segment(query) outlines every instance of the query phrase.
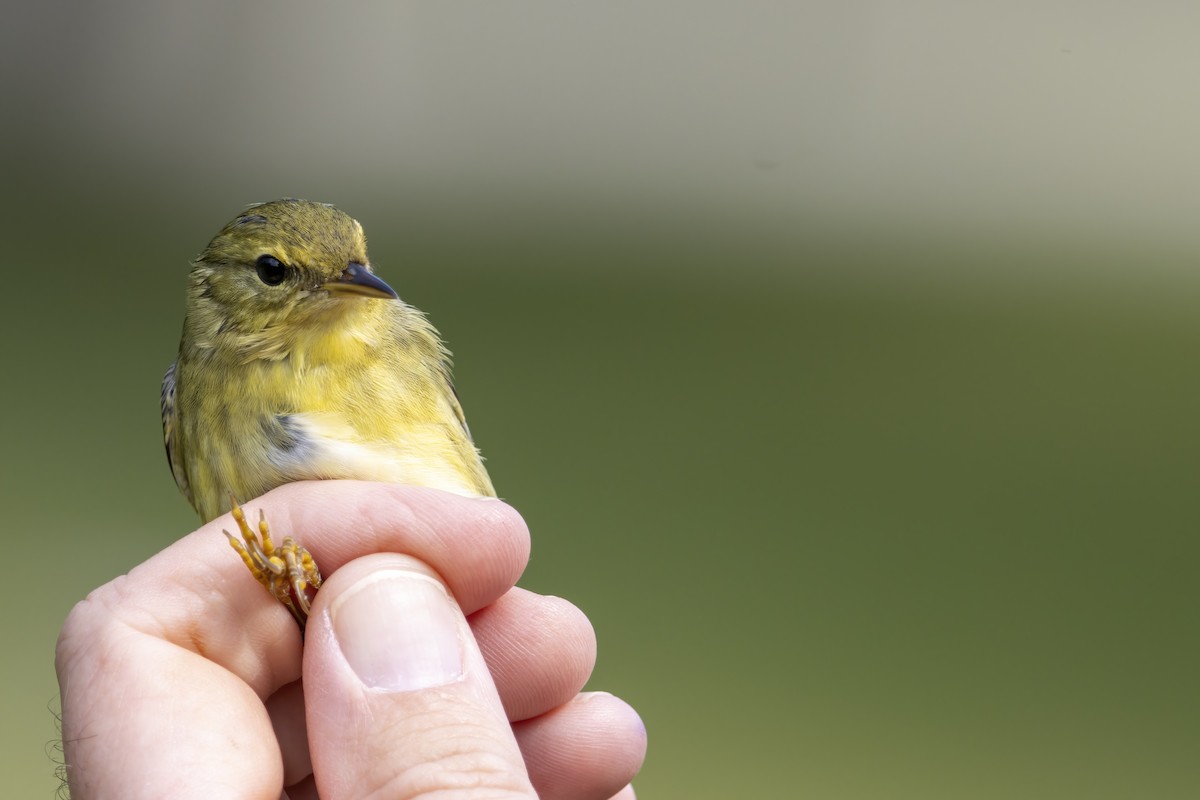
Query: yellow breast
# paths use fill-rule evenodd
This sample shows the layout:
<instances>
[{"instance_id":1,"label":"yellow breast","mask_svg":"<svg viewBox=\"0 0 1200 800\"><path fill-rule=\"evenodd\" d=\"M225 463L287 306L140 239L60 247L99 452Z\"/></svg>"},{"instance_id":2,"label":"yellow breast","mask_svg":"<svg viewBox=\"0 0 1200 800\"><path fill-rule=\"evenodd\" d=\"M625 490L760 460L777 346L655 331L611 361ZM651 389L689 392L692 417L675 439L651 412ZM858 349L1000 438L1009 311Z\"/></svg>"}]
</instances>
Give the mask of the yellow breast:
<instances>
[{"instance_id":1,"label":"yellow breast","mask_svg":"<svg viewBox=\"0 0 1200 800\"><path fill-rule=\"evenodd\" d=\"M469 433L449 379L441 347L431 326L389 324L385 322L320 331L282 343L262 335L218 348L188 348L186 338L175 373L175 426L179 460L186 477L185 493L205 520L228 511L230 492L240 499L255 497L283 483L312 479L364 479L420 485L468 495L494 496L494 490Z\"/></svg>"}]
</instances>

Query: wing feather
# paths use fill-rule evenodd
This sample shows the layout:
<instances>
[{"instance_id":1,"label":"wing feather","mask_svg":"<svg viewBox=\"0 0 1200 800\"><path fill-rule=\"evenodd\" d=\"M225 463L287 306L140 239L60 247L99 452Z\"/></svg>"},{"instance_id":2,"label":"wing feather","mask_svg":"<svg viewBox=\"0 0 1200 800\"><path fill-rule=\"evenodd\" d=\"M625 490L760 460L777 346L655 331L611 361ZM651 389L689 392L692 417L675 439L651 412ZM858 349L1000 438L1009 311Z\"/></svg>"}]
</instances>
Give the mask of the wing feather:
<instances>
[{"instance_id":1,"label":"wing feather","mask_svg":"<svg viewBox=\"0 0 1200 800\"><path fill-rule=\"evenodd\" d=\"M182 463L183 456L178 436L177 414L175 404L176 398L175 361L167 370L163 380L160 400L166 456L173 476L182 494L191 502L192 496L188 479Z\"/></svg>"}]
</instances>

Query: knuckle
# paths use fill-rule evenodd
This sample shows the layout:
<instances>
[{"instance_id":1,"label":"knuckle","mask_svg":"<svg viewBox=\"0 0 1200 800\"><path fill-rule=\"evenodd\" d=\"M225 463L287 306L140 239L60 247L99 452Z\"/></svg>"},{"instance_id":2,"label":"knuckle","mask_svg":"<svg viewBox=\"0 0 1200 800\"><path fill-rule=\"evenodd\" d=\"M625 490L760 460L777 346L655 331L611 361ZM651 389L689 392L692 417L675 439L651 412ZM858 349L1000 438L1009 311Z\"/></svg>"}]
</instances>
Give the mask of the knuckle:
<instances>
[{"instance_id":1,"label":"knuckle","mask_svg":"<svg viewBox=\"0 0 1200 800\"><path fill-rule=\"evenodd\" d=\"M463 723L448 726L430 719L431 730L421 733L414 731L414 719L405 722L406 740L424 743L424 747L411 748L401 764L393 764L393 770L382 769L374 773L371 785L357 795L373 800L439 800L468 796L475 800L529 800L535 796L519 755L512 743L502 741L491 726ZM371 759L378 766L389 764L387 757Z\"/></svg>"}]
</instances>

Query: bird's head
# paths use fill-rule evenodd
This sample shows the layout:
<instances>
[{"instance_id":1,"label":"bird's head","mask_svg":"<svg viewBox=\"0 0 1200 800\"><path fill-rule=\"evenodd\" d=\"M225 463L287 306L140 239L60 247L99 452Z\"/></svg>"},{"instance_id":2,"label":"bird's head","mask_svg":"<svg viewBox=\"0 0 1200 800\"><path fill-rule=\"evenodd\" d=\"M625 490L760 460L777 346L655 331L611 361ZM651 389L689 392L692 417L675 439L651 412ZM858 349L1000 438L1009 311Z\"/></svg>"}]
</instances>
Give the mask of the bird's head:
<instances>
[{"instance_id":1,"label":"bird's head","mask_svg":"<svg viewBox=\"0 0 1200 800\"><path fill-rule=\"evenodd\" d=\"M252 205L223 227L199 256L192 269L188 312L205 328L251 335L271 329L304 328L340 318L345 314L364 310L362 299L397 299L397 294L371 271L362 226L353 218L329 205L294 198Z\"/></svg>"}]
</instances>

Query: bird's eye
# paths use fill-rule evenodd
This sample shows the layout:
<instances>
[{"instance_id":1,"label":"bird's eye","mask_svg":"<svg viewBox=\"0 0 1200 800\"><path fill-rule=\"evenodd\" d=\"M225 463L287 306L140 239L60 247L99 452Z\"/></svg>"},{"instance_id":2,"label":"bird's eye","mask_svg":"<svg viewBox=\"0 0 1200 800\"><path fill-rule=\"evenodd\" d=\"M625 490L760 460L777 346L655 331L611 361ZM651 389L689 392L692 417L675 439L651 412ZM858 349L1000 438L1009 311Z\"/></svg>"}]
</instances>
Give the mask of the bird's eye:
<instances>
[{"instance_id":1,"label":"bird's eye","mask_svg":"<svg viewBox=\"0 0 1200 800\"><path fill-rule=\"evenodd\" d=\"M285 279L287 272L287 267L276 258L269 255L262 255L256 261L256 270L258 275L262 282L268 285L273 286L279 285Z\"/></svg>"}]
</instances>

